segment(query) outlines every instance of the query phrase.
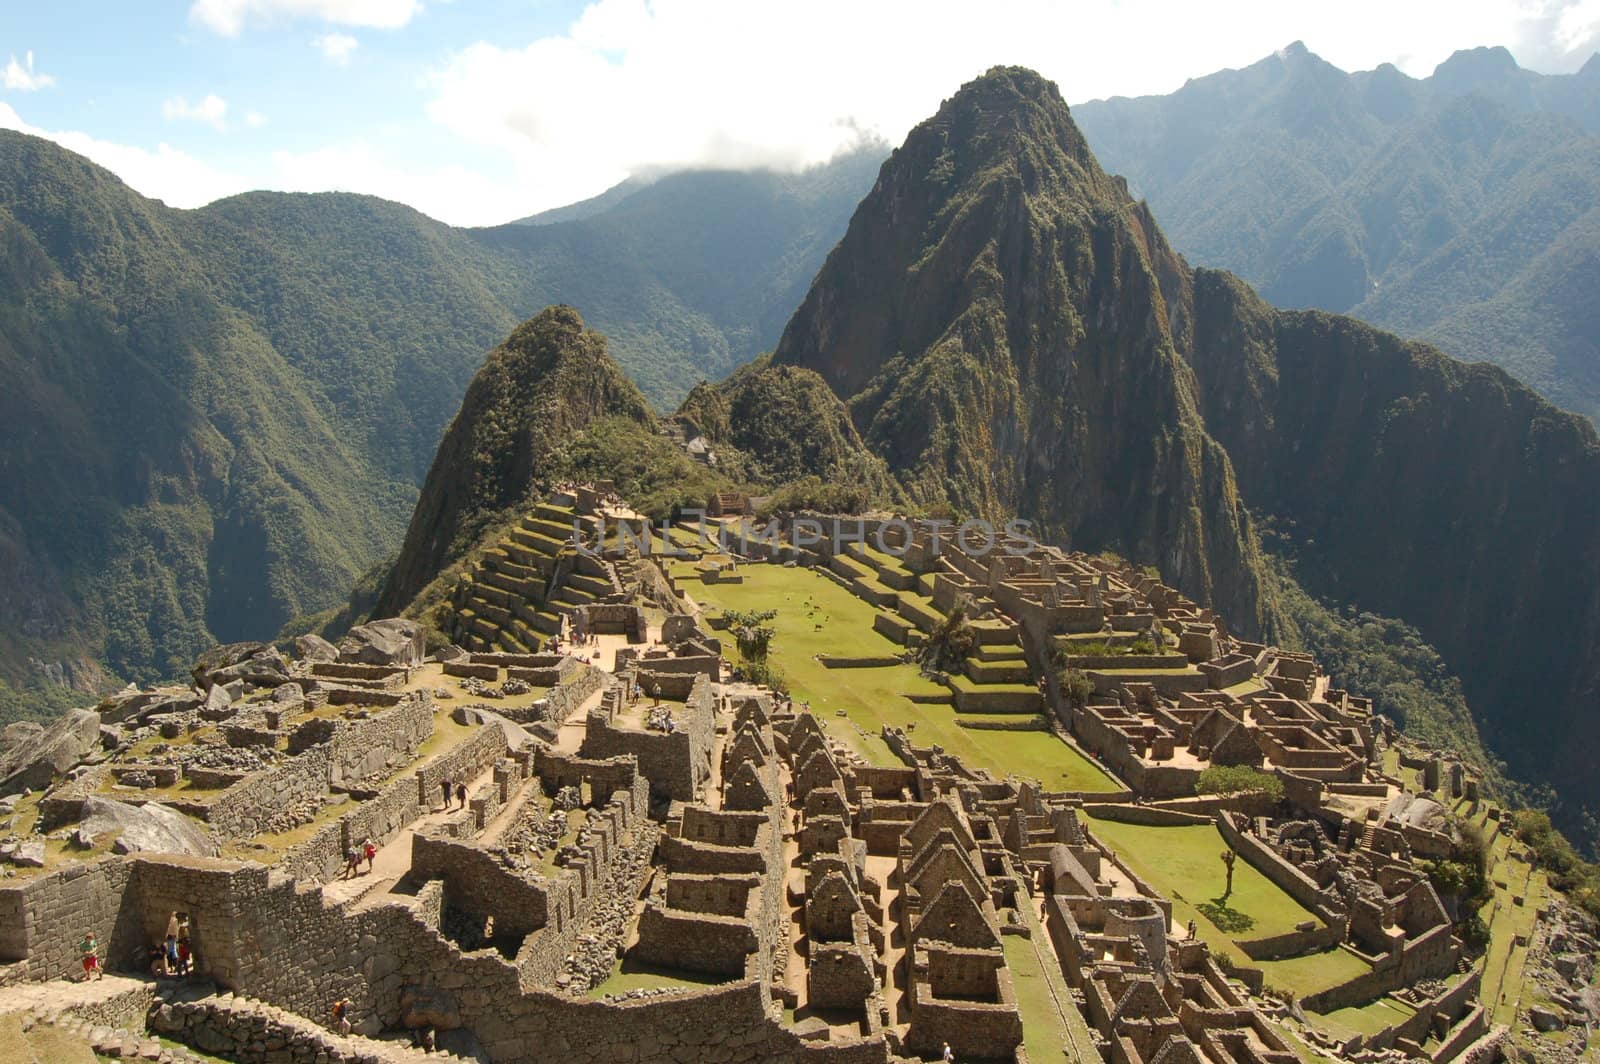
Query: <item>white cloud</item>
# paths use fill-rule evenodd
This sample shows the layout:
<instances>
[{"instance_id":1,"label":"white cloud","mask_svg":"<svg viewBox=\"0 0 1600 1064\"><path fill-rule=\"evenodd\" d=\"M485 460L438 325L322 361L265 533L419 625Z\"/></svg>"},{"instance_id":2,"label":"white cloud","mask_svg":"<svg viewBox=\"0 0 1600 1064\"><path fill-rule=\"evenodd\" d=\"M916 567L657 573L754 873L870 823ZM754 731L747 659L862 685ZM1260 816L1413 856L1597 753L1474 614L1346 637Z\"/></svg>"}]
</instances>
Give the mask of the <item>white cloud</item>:
<instances>
[{"instance_id":1,"label":"white cloud","mask_svg":"<svg viewBox=\"0 0 1600 1064\"><path fill-rule=\"evenodd\" d=\"M190 8L190 18L225 36L236 36L249 24L269 23L308 19L332 24L380 29L397 29L407 24L423 7L421 0L194 0Z\"/></svg>"},{"instance_id":2,"label":"white cloud","mask_svg":"<svg viewBox=\"0 0 1600 1064\"><path fill-rule=\"evenodd\" d=\"M228 106L225 100L215 94L209 94L191 104L184 96L178 96L167 99L162 106L163 117L170 121L194 121L210 125L219 130L226 130L226 118Z\"/></svg>"},{"instance_id":3,"label":"white cloud","mask_svg":"<svg viewBox=\"0 0 1600 1064\"><path fill-rule=\"evenodd\" d=\"M505 151L529 179L528 195L543 206L570 201L640 168L699 165L796 167L827 159L867 130L896 142L964 82L998 62L1028 65L1057 80L1067 100L1174 91L1188 77L1253 63L1298 38L1323 57L1352 71L1390 62L1423 76L1455 50L1488 42L1518 47L1551 0L1506 0L1490 4L1461 4L1456 0L1354 0L1338 5L1285 4L1278 0L1236 0L1224 9L1187 0L1076 0L991 0L976 18L967 0L806 0L597 0L563 33L516 47L480 41L457 53L431 75L430 117L464 138Z\"/></svg>"},{"instance_id":4,"label":"white cloud","mask_svg":"<svg viewBox=\"0 0 1600 1064\"><path fill-rule=\"evenodd\" d=\"M395 199L454 224L491 224L592 195L630 173L696 165L796 167L828 158L868 130L895 142L967 80L997 62L1030 65L1058 81L1067 100L1173 91L1189 77L1256 62L1297 38L1327 60L1352 71L1389 61L1420 77L1458 48L1504 42L1521 61L1542 70L1576 69L1594 44L1600 0L1496 0L1470 4L1441 0L1351 0L1339 7L1250 0L1203 6L1183 0L990 0L979 19L959 0L807 0L600 0L585 7L566 31L513 48L501 43L476 43L452 55L425 79L435 131L416 130L414 114L386 114L365 129L373 139L306 151L231 157L229 173L163 144L150 149L97 141L79 132L40 132L109 167L140 191L186 207L250 188L358 191ZM321 19L333 26L399 25L421 10L418 0L200 0L191 8L197 20L229 33L266 19ZM179 98L181 116L222 125L254 126L265 118L205 98L194 104ZM22 129L14 111L0 121Z\"/></svg>"},{"instance_id":5,"label":"white cloud","mask_svg":"<svg viewBox=\"0 0 1600 1064\"><path fill-rule=\"evenodd\" d=\"M246 126L253 128L257 128L267 123L267 117L258 111L252 110L245 114L244 119Z\"/></svg>"},{"instance_id":6,"label":"white cloud","mask_svg":"<svg viewBox=\"0 0 1600 1064\"><path fill-rule=\"evenodd\" d=\"M24 59L20 64L15 54L11 55L8 63L0 76L6 89L30 92L50 87L56 82L52 75L35 71L34 53L30 50L25 53Z\"/></svg>"},{"instance_id":7,"label":"white cloud","mask_svg":"<svg viewBox=\"0 0 1600 1064\"><path fill-rule=\"evenodd\" d=\"M1568 52L1592 48L1600 39L1600 0L1581 0L1561 10L1557 18L1555 37L1559 45Z\"/></svg>"},{"instance_id":8,"label":"white cloud","mask_svg":"<svg viewBox=\"0 0 1600 1064\"><path fill-rule=\"evenodd\" d=\"M387 158L369 144L358 143L326 147L306 152L275 152L272 156L273 187L295 192L342 191L364 193L404 203L432 217L458 225L495 225L529 213L526 189L514 178L501 179L462 165L453 164L431 169Z\"/></svg>"},{"instance_id":9,"label":"white cloud","mask_svg":"<svg viewBox=\"0 0 1600 1064\"><path fill-rule=\"evenodd\" d=\"M328 61L338 66L346 66L352 54L359 45L358 39L348 34L333 32L314 37L311 43Z\"/></svg>"}]
</instances>

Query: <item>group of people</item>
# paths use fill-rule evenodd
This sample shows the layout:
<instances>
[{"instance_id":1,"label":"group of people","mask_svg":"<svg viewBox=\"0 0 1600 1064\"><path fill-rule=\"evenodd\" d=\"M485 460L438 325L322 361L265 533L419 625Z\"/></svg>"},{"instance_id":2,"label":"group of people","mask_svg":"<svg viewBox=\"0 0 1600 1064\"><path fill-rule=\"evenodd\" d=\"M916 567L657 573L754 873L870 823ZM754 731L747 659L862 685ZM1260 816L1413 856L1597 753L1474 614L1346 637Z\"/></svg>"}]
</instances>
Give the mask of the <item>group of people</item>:
<instances>
[{"instance_id":1,"label":"group of people","mask_svg":"<svg viewBox=\"0 0 1600 1064\"><path fill-rule=\"evenodd\" d=\"M152 975L187 977L190 973L192 965L192 957L190 940L186 932L180 935L169 932L161 945L152 947L150 969Z\"/></svg>"},{"instance_id":2,"label":"group of people","mask_svg":"<svg viewBox=\"0 0 1600 1064\"><path fill-rule=\"evenodd\" d=\"M440 781L444 810L448 811L452 806L452 794L459 804L458 808L465 809L468 801L468 791L465 783L453 783L449 778L445 778Z\"/></svg>"},{"instance_id":3,"label":"group of people","mask_svg":"<svg viewBox=\"0 0 1600 1064\"><path fill-rule=\"evenodd\" d=\"M370 874L373 870L377 848L372 839L368 836L359 847L352 847L346 851L343 878L348 879L361 873L360 865L364 860L367 865L366 873Z\"/></svg>"},{"instance_id":4,"label":"group of people","mask_svg":"<svg viewBox=\"0 0 1600 1064\"><path fill-rule=\"evenodd\" d=\"M148 948L147 960L151 974L160 977L187 977L193 968L194 963L187 915L171 913L169 919L164 940ZM104 974L97 935L91 930L86 932L79 944L84 981L102 978ZM134 958L136 964L140 962L140 954Z\"/></svg>"}]
</instances>

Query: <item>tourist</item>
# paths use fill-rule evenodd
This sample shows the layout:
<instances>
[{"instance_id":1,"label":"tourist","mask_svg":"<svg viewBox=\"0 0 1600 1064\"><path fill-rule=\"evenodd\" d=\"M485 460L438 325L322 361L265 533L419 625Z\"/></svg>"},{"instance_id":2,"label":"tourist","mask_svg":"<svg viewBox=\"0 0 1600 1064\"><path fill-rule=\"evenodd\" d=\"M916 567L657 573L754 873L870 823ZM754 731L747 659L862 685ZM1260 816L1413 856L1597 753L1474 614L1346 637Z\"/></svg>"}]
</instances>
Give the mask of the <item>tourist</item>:
<instances>
[{"instance_id":1,"label":"tourist","mask_svg":"<svg viewBox=\"0 0 1600 1064\"><path fill-rule=\"evenodd\" d=\"M345 866L342 878L348 879L359 873L360 853L353 847L346 850L345 855Z\"/></svg>"},{"instance_id":2,"label":"tourist","mask_svg":"<svg viewBox=\"0 0 1600 1064\"><path fill-rule=\"evenodd\" d=\"M1195 920L1189 919L1187 926L1187 939L1192 941L1196 938L1197 932L1197 926Z\"/></svg>"},{"instance_id":3,"label":"tourist","mask_svg":"<svg viewBox=\"0 0 1600 1064\"><path fill-rule=\"evenodd\" d=\"M375 856L377 852L377 848L370 837L364 840L362 851L364 857L367 863L367 873L372 873L374 869Z\"/></svg>"},{"instance_id":4,"label":"tourist","mask_svg":"<svg viewBox=\"0 0 1600 1064\"><path fill-rule=\"evenodd\" d=\"M100 967L98 955L98 943L95 934L90 930L80 944L80 950L85 981L100 978L102 974Z\"/></svg>"},{"instance_id":5,"label":"tourist","mask_svg":"<svg viewBox=\"0 0 1600 1064\"><path fill-rule=\"evenodd\" d=\"M464 784L458 784L456 793L460 804L460 808L464 809L467 807L468 793L466 785Z\"/></svg>"},{"instance_id":6,"label":"tourist","mask_svg":"<svg viewBox=\"0 0 1600 1064\"><path fill-rule=\"evenodd\" d=\"M190 971L192 954L189 937L185 936L179 938L177 943L178 949L178 975L187 977Z\"/></svg>"},{"instance_id":7,"label":"tourist","mask_svg":"<svg viewBox=\"0 0 1600 1064\"><path fill-rule=\"evenodd\" d=\"M332 1005L332 1012L336 1026L342 1036L348 1036L351 1031L351 1026L349 1015L351 1004L348 998L341 998Z\"/></svg>"},{"instance_id":8,"label":"tourist","mask_svg":"<svg viewBox=\"0 0 1600 1064\"><path fill-rule=\"evenodd\" d=\"M452 792L452 786L451 782L447 777L441 780L441 785L443 796L443 802L446 810L450 807Z\"/></svg>"},{"instance_id":9,"label":"tourist","mask_svg":"<svg viewBox=\"0 0 1600 1064\"><path fill-rule=\"evenodd\" d=\"M943 1043L942 1060L948 1064L953 1064L955 1057L952 1049L948 1042Z\"/></svg>"},{"instance_id":10,"label":"tourist","mask_svg":"<svg viewBox=\"0 0 1600 1064\"><path fill-rule=\"evenodd\" d=\"M163 954L167 975L177 973L179 964L179 954L175 935L169 933L164 941Z\"/></svg>"}]
</instances>

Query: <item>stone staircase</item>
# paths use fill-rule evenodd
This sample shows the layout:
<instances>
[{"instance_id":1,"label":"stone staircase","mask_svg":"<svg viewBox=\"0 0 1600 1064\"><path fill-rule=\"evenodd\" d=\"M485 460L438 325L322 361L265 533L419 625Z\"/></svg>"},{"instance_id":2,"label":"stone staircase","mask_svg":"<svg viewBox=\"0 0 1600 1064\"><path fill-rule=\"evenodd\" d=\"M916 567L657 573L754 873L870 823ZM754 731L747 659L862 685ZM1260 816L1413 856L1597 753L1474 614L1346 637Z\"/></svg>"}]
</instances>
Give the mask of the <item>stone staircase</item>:
<instances>
[{"instance_id":1,"label":"stone staircase","mask_svg":"<svg viewBox=\"0 0 1600 1064\"><path fill-rule=\"evenodd\" d=\"M88 982L63 980L14 984L0 991L0 1059L43 1064L90 1064L100 1057L177 1064L187 1064L205 1059L130 1028L141 1025L144 1014L158 994L158 984L150 979L109 975Z\"/></svg>"}]
</instances>

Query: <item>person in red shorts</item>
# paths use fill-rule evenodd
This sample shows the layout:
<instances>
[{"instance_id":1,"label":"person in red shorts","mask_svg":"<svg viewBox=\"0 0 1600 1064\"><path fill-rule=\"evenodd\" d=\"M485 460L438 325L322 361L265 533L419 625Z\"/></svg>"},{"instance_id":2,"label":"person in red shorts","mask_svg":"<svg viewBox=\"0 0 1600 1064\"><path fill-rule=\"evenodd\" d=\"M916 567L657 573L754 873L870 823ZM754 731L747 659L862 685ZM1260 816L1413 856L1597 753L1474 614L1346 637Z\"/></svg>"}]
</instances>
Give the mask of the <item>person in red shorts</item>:
<instances>
[{"instance_id":1,"label":"person in red shorts","mask_svg":"<svg viewBox=\"0 0 1600 1064\"><path fill-rule=\"evenodd\" d=\"M102 974L99 963L97 938L92 931L86 934L80 945L80 949L85 980L100 978Z\"/></svg>"}]
</instances>

